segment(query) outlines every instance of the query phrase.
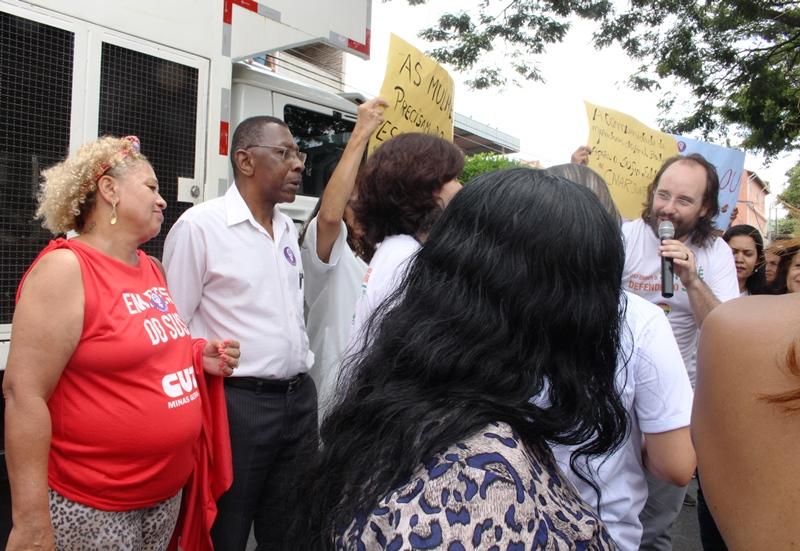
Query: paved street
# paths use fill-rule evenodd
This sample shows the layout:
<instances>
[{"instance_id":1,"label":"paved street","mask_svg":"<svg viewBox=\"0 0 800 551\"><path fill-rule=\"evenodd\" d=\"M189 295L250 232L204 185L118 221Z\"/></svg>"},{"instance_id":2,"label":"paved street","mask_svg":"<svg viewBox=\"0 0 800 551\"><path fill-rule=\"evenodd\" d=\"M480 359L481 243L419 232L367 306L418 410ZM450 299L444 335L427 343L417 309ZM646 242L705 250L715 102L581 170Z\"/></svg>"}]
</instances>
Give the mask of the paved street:
<instances>
[{"instance_id":1,"label":"paved street","mask_svg":"<svg viewBox=\"0 0 800 551\"><path fill-rule=\"evenodd\" d=\"M697 507L684 506L673 528L673 551L702 551L697 518ZM689 490L689 494L696 498L697 486L696 480L692 480Z\"/></svg>"}]
</instances>

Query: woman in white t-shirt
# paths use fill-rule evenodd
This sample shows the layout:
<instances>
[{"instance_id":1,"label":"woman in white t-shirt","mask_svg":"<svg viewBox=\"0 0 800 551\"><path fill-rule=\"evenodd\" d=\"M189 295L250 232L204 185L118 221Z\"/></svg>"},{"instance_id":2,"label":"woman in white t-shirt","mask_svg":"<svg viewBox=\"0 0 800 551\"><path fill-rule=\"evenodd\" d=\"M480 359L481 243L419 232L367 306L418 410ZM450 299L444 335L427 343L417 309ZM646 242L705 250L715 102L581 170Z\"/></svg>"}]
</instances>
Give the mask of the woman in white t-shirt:
<instances>
[{"instance_id":1,"label":"woman in white t-shirt","mask_svg":"<svg viewBox=\"0 0 800 551\"><path fill-rule=\"evenodd\" d=\"M352 195L357 173L371 134L384 121L383 110L388 104L378 97L359 105L357 121L346 147L315 209L300 238L302 260L305 271L304 299L307 310L306 324L310 347L316 357L311 373L318 390L318 402L322 412L330 399L341 359L349 337L354 308L360 284L367 266L358 253L358 233L355 229L349 204Z\"/></svg>"},{"instance_id":2,"label":"woman in white t-shirt","mask_svg":"<svg viewBox=\"0 0 800 551\"><path fill-rule=\"evenodd\" d=\"M359 227L363 230L363 244L370 263L363 280L354 315L351 342L354 350L362 348L359 344L364 332L364 327L371 315L398 286L405 268L452 197L462 188L456 178L464 166L464 153L449 141L427 134L409 133L392 138L377 148L357 178L357 200L353 210Z\"/></svg>"}]
</instances>

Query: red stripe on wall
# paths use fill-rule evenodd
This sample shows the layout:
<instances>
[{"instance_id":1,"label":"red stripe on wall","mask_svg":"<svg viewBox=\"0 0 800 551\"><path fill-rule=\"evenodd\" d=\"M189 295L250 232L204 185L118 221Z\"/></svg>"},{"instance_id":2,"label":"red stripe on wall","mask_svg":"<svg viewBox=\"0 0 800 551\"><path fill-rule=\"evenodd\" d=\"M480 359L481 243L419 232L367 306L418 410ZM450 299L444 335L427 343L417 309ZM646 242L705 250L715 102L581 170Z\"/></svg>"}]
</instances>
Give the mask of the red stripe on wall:
<instances>
[{"instance_id":1,"label":"red stripe on wall","mask_svg":"<svg viewBox=\"0 0 800 551\"><path fill-rule=\"evenodd\" d=\"M232 0L223 0L223 22L228 24L232 24Z\"/></svg>"},{"instance_id":2,"label":"red stripe on wall","mask_svg":"<svg viewBox=\"0 0 800 551\"><path fill-rule=\"evenodd\" d=\"M227 156L229 152L229 121L221 121L220 126L219 154L223 156Z\"/></svg>"},{"instance_id":3,"label":"red stripe on wall","mask_svg":"<svg viewBox=\"0 0 800 551\"><path fill-rule=\"evenodd\" d=\"M258 3L253 0L232 0L233 3L253 12L258 13Z\"/></svg>"},{"instance_id":4,"label":"red stripe on wall","mask_svg":"<svg viewBox=\"0 0 800 551\"><path fill-rule=\"evenodd\" d=\"M348 43L347 44L348 48L362 53L369 56L370 48L370 37L371 33L370 29L366 29L366 33L365 43L360 43L352 39L348 39Z\"/></svg>"}]
</instances>

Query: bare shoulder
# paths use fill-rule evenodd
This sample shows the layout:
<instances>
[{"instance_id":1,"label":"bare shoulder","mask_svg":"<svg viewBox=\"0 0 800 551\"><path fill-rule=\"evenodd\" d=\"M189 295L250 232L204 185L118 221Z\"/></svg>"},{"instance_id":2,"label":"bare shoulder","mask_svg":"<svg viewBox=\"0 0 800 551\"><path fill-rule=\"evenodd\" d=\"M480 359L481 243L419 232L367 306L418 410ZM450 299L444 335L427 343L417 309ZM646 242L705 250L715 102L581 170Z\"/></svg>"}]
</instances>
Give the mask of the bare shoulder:
<instances>
[{"instance_id":1,"label":"bare shoulder","mask_svg":"<svg viewBox=\"0 0 800 551\"><path fill-rule=\"evenodd\" d=\"M786 549L792 541L800 541L800 524L796 523L797 496L800 491L800 428L795 408L800 400L800 377L797 372L798 336L800 332L800 295L745 297L721 304L704 321L698 355L698 376L692 421L692 431L703 481L703 491L729 547L733 549Z\"/></svg>"},{"instance_id":2,"label":"bare shoulder","mask_svg":"<svg viewBox=\"0 0 800 551\"><path fill-rule=\"evenodd\" d=\"M46 253L32 268L25 279L12 322L12 335L3 389L21 389L25 392L49 396L80 339L84 317L84 295L80 265L74 253L67 249L57 249Z\"/></svg>"},{"instance_id":3,"label":"bare shoulder","mask_svg":"<svg viewBox=\"0 0 800 551\"><path fill-rule=\"evenodd\" d=\"M771 345L787 344L792 342L800 329L800 292L796 295L768 296L764 295L744 297L723 303L712 310L703 324L702 333L704 340L711 340L714 344L724 340L727 348L744 353L755 353Z\"/></svg>"},{"instance_id":4,"label":"bare shoulder","mask_svg":"<svg viewBox=\"0 0 800 551\"><path fill-rule=\"evenodd\" d=\"M56 249L44 255L32 268L25 279L20 296L20 300L24 300L28 296L34 293L49 296L59 296L64 292L73 293L82 287L82 276L79 262L75 254L67 249Z\"/></svg>"},{"instance_id":5,"label":"bare shoulder","mask_svg":"<svg viewBox=\"0 0 800 551\"><path fill-rule=\"evenodd\" d=\"M717 422L732 422L735 413L739 429L744 431L749 427L759 431L766 430L762 423L765 419L764 415L770 415L780 408L764 397L793 391L800 388L800 376L790 368L795 359L789 357L800 352L797 339L800 334L800 294L795 295L743 297L723 304L714 309L704 323L698 353L698 379L695 404L696 412L723 416Z\"/></svg>"}]
</instances>

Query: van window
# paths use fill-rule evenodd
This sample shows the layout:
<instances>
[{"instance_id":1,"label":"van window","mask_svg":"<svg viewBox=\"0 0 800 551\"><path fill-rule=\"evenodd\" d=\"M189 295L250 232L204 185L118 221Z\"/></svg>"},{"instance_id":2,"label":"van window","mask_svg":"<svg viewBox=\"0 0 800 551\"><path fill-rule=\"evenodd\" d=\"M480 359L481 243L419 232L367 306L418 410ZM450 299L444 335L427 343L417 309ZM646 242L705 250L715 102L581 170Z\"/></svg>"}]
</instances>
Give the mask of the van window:
<instances>
[{"instance_id":1,"label":"van window","mask_svg":"<svg viewBox=\"0 0 800 551\"><path fill-rule=\"evenodd\" d=\"M283 117L296 141L301 151L306 152L308 156L303 175L303 181L299 193L303 195L319 197L337 164L354 127L354 122L335 116L324 114L300 107L287 104L284 108Z\"/></svg>"},{"instance_id":2,"label":"van window","mask_svg":"<svg viewBox=\"0 0 800 551\"><path fill-rule=\"evenodd\" d=\"M0 324L11 324L17 286L23 273L51 237L34 218L41 171L61 160L69 149L72 100L74 37L72 32L6 13L0 13L0 72L3 84L0 96Z\"/></svg>"},{"instance_id":3,"label":"van window","mask_svg":"<svg viewBox=\"0 0 800 551\"><path fill-rule=\"evenodd\" d=\"M98 134L123 136L133 134L141 139L143 153L150 161L159 180L160 193L167 203L160 234L141 247L145 252L160 258L167 233L179 216L193 204L178 201L178 176L194 178L198 87L198 68L104 42L102 48Z\"/></svg>"}]
</instances>

